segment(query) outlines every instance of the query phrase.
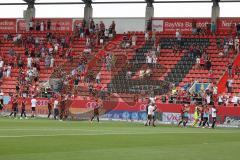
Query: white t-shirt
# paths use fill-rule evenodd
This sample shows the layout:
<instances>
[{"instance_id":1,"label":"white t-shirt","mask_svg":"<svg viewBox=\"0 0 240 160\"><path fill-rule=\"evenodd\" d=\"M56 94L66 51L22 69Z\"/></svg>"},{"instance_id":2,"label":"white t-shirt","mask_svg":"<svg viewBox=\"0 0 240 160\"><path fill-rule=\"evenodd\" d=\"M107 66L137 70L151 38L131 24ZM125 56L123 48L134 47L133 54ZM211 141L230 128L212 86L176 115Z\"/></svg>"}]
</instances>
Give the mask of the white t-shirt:
<instances>
[{"instance_id":1,"label":"white t-shirt","mask_svg":"<svg viewBox=\"0 0 240 160\"><path fill-rule=\"evenodd\" d=\"M32 63L32 58L30 57L28 57L27 60L28 65L31 65Z\"/></svg>"},{"instance_id":2,"label":"white t-shirt","mask_svg":"<svg viewBox=\"0 0 240 160\"><path fill-rule=\"evenodd\" d=\"M34 97L32 100L31 98L31 107L36 107L37 101Z\"/></svg>"},{"instance_id":3,"label":"white t-shirt","mask_svg":"<svg viewBox=\"0 0 240 160\"><path fill-rule=\"evenodd\" d=\"M200 57L196 58L196 63L199 64L200 64L200 58L198 58Z\"/></svg>"},{"instance_id":4,"label":"white t-shirt","mask_svg":"<svg viewBox=\"0 0 240 160\"><path fill-rule=\"evenodd\" d=\"M55 100L54 103L54 109L57 109L58 107L58 102L59 104L58 100Z\"/></svg>"},{"instance_id":5,"label":"white t-shirt","mask_svg":"<svg viewBox=\"0 0 240 160\"><path fill-rule=\"evenodd\" d=\"M99 72L96 76L96 79L99 80L100 80L100 76Z\"/></svg>"},{"instance_id":6,"label":"white t-shirt","mask_svg":"<svg viewBox=\"0 0 240 160\"><path fill-rule=\"evenodd\" d=\"M148 110L148 115L154 115L154 113L155 107L153 105L149 105Z\"/></svg>"},{"instance_id":7,"label":"white t-shirt","mask_svg":"<svg viewBox=\"0 0 240 160\"><path fill-rule=\"evenodd\" d=\"M3 99L4 93L2 92L0 92L0 99Z\"/></svg>"},{"instance_id":8,"label":"white t-shirt","mask_svg":"<svg viewBox=\"0 0 240 160\"><path fill-rule=\"evenodd\" d=\"M149 56L147 56L147 63L152 63L152 58Z\"/></svg>"},{"instance_id":9,"label":"white t-shirt","mask_svg":"<svg viewBox=\"0 0 240 160\"><path fill-rule=\"evenodd\" d=\"M2 68L4 64L4 63L1 59L0 64L0 68Z\"/></svg>"},{"instance_id":10,"label":"white t-shirt","mask_svg":"<svg viewBox=\"0 0 240 160\"><path fill-rule=\"evenodd\" d=\"M218 97L218 102L223 102L223 97L221 96Z\"/></svg>"},{"instance_id":11,"label":"white t-shirt","mask_svg":"<svg viewBox=\"0 0 240 160\"><path fill-rule=\"evenodd\" d=\"M239 44L239 40L240 39L236 38L234 43L236 44L234 45Z\"/></svg>"},{"instance_id":12,"label":"white t-shirt","mask_svg":"<svg viewBox=\"0 0 240 160\"><path fill-rule=\"evenodd\" d=\"M238 102L239 97L235 96L234 95L231 101L233 104L237 104Z\"/></svg>"},{"instance_id":13,"label":"white t-shirt","mask_svg":"<svg viewBox=\"0 0 240 160\"><path fill-rule=\"evenodd\" d=\"M149 97L150 104L151 103L155 103L156 99L156 97Z\"/></svg>"},{"instance_id":14,"label":"white t-shirt","mask_svg":"<svg viewBox=\"0 0 240 160\"><path fill-rule=\"evenodd\" d=\"M213 108L211 109L212 113L211 114L214 119L216 116L216 108Z\"/></svg>"},{"instance_id":15,"label":"white t-shirt","mask_svg":"<svg viewBox=\"0 0 240 160\"><path fill-rule=\"evenodd\" d=\"M206 97L207 104L210 104L211 98L208 94Z\"/></svg>"}]
</instances>

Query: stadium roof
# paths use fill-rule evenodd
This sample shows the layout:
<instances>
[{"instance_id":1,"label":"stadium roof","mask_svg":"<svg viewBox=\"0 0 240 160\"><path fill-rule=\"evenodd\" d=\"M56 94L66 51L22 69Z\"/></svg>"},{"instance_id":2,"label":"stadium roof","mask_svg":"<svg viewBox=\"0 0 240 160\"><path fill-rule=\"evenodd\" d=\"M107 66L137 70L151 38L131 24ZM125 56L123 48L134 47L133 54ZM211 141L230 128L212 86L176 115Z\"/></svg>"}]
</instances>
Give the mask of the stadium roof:
<instances>
[{"instance_id":1,"label":"stadium roof","mask_svg":"<svg viewBox=\"0 0 240 160\"><path fill-rule=\"evenodd\" d=\"M155 0L154 4L154 16L159 17L210 17L211 15L212 1L210 0ZM145 17L145 12L146 4L145 0L93 0L93 17ZM83 17L84 9L84 4L82 0L36 0L36 17L57 17L61 18L74 17ZM23 10L25 10L27 5L23 0L0 0L0 17L5 18L19 18L23 17ZM219 4L221 9L220 16L225 17L239 17L240 13L239 6L240 8L240 3L231 3L234 2L240 2L240 0L222 0ZM127 11L132 9L133 7L135 12L124 12L121 10ZM179 8L183 8L180 11ZM133 3L126 3L131 2Z\"/></svg>"},{"instance_id":2,"label":"stadium roof","mask_svg":"<svg viewBox=\"0 0 240 160\"><path fill-rule=\"evenodd\" d=\"M214 1L222 3L240 2L240 0L68 0L70 1L65 0L21 0L1 0L0 5L27 5L27 2L32 2L33 4L35 1L35 5L76 5L88 3L95 4L127 4L131 3L132 4L151 3L211 3ZM27 1L25 2L23 1Z\"/></svg>"}]
</instances>

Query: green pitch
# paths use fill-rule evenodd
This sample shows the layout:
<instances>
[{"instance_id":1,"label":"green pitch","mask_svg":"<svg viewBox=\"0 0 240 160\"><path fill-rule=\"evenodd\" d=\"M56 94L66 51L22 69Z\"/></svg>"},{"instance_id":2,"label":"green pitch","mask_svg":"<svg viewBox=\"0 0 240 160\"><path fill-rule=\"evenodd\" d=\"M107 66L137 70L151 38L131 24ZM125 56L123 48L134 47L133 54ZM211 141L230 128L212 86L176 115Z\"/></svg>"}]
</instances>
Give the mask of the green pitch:
<instances>
[{"instance_id":1,"label":"green pitch","mask_svg":"<svg viewBox=\"0 0 240 160\"><path fill-rule=\"evenodd\" d=\"M59 121L35 119L36 120L17 120L4 118L0 118L0 160L236 160L240 158L240 129L220 129L184 128L180 128L169 126L145 127L143 124L127 122L112 122L104 121L99 124L95 123L70 121L60 122Z\"/></svg>"}]
</instances>

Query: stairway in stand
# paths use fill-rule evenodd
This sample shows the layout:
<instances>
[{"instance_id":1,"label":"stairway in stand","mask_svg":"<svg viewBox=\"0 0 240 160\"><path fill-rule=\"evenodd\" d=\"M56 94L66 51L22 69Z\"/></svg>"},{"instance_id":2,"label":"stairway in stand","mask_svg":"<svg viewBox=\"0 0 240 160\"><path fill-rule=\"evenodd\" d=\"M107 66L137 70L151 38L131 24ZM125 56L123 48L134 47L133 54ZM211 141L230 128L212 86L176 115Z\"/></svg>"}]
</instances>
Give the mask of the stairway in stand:
<instances>
[{"instance_id":1,"label":"stairway in stand","mask_svg":"<svg viewBox=\"0 0 240 160\"><path fill-rule=\"evenodd\" d=\"M226 92L226 84L229 77L228 75L228 71L226 71L223 76L220 80L217 86L218 86L218 93L222 93ZM235 93L239 93L240 81L240 76L236 75L234 75L233 80L234 80L233 87L233 92ZM240 66L240 54L238 54L235 59L233 63L233 68L237 67L235 66Z\"/></svg>"}]
</instances>

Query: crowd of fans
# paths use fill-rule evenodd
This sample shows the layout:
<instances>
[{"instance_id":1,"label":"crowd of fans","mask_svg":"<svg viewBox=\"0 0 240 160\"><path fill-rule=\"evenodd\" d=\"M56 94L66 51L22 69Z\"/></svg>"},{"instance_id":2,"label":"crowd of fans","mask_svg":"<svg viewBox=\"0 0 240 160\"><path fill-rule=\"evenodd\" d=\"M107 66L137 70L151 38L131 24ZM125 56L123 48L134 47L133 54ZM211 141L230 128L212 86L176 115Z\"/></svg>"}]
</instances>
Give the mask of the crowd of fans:
<instances>
[{"instance_id":1,"label":"crowd of fans","mask_svg":"<svg viewBox=\"0 0 240 160\"><path fill-rule=\"evenodd\" d=\"M51 21L45 22L35 22L31 21L29 24L30 32L25 34L20 34L15 35L8 33L3 36L3 40L12 42L15 46L24 48L24 55L21 55L14 47L10 47L7 55L0 56L0 80L4 77L10 78L13 69L18 68L18 82L16 86L16 95L23 97L29 97L38 96L42 91L39 82L40 71L44 70L61 67L56 65L55 59L59 58L74 62L75 51L72 47L72 43L75 38L85 39L85 48L83 54L79 55L77 68L72 68L71 73L67 74L64 72L57 73L56 77L62 77L61 74L65 73L63 84L64 94L77 95L80 90L86 87L90 96L103 98L104 100L109 93L106 87L101 82L101 70L93 72L93 66L98 66L97 63L104 63L106 67L107 71L111 71L115 66L116 58L111 52L104 51L104 47L107 41L110 40L116 36L116 25L114 20L107 30L102 20L98 25L92 19L87 27L85 22L74 25L74 32L65 34L51 31ZM196 80L185 85L182 89L178 89L172 83L172 92L168 95L162 95L162 102L177 103L206 104L210 104L218 102L220 105L227 104L231 102L237 106L239 102L237 95L228 94L218 95L217 92L216 82L214 82L211 58L207 52L207 46L203 46L194 44L187 48L178 43L173 46L173 53L183 52L190 52L196 54L196 69L205 69L209 71L209 81L210 85L206 91L201 90L199 93L189 92L189 89ZM216 43L220 57L227 57L233 53L239 54L239 41L238 37L229 36L222 39L218 36ZM228 93L232 93L234 75L239 75L240 69L238 66L234 66L232 62L229 62L227 67L228 69L229 78L226 85ZM120 45L121 48L126 49L136 45L138 37L135 34L131 35L124 33L122 42ZM160 53L160 44L154 46L154 49L145 54L147 64L151 64L156 65L158 60L156 53ZM145 32L144 37L146 41L150 40L157 42L156 30L150 32ZM181 30L176 30L176 39L181 42ZM46 34L31 34L32 30L39 31L47 31ZM202 34L202 30L195 29L193 34ZM132 74L130 70L126 73L126 78L131 78ZM151 75L151 70L145 70L147 74ZM57 22L55 28L62 27ZM80 86L79 83L84 83L84 86ZM213 27L211 32L215 32ZM140 76L143 74L140 70Z\"/></svg>"}]
</instances>

